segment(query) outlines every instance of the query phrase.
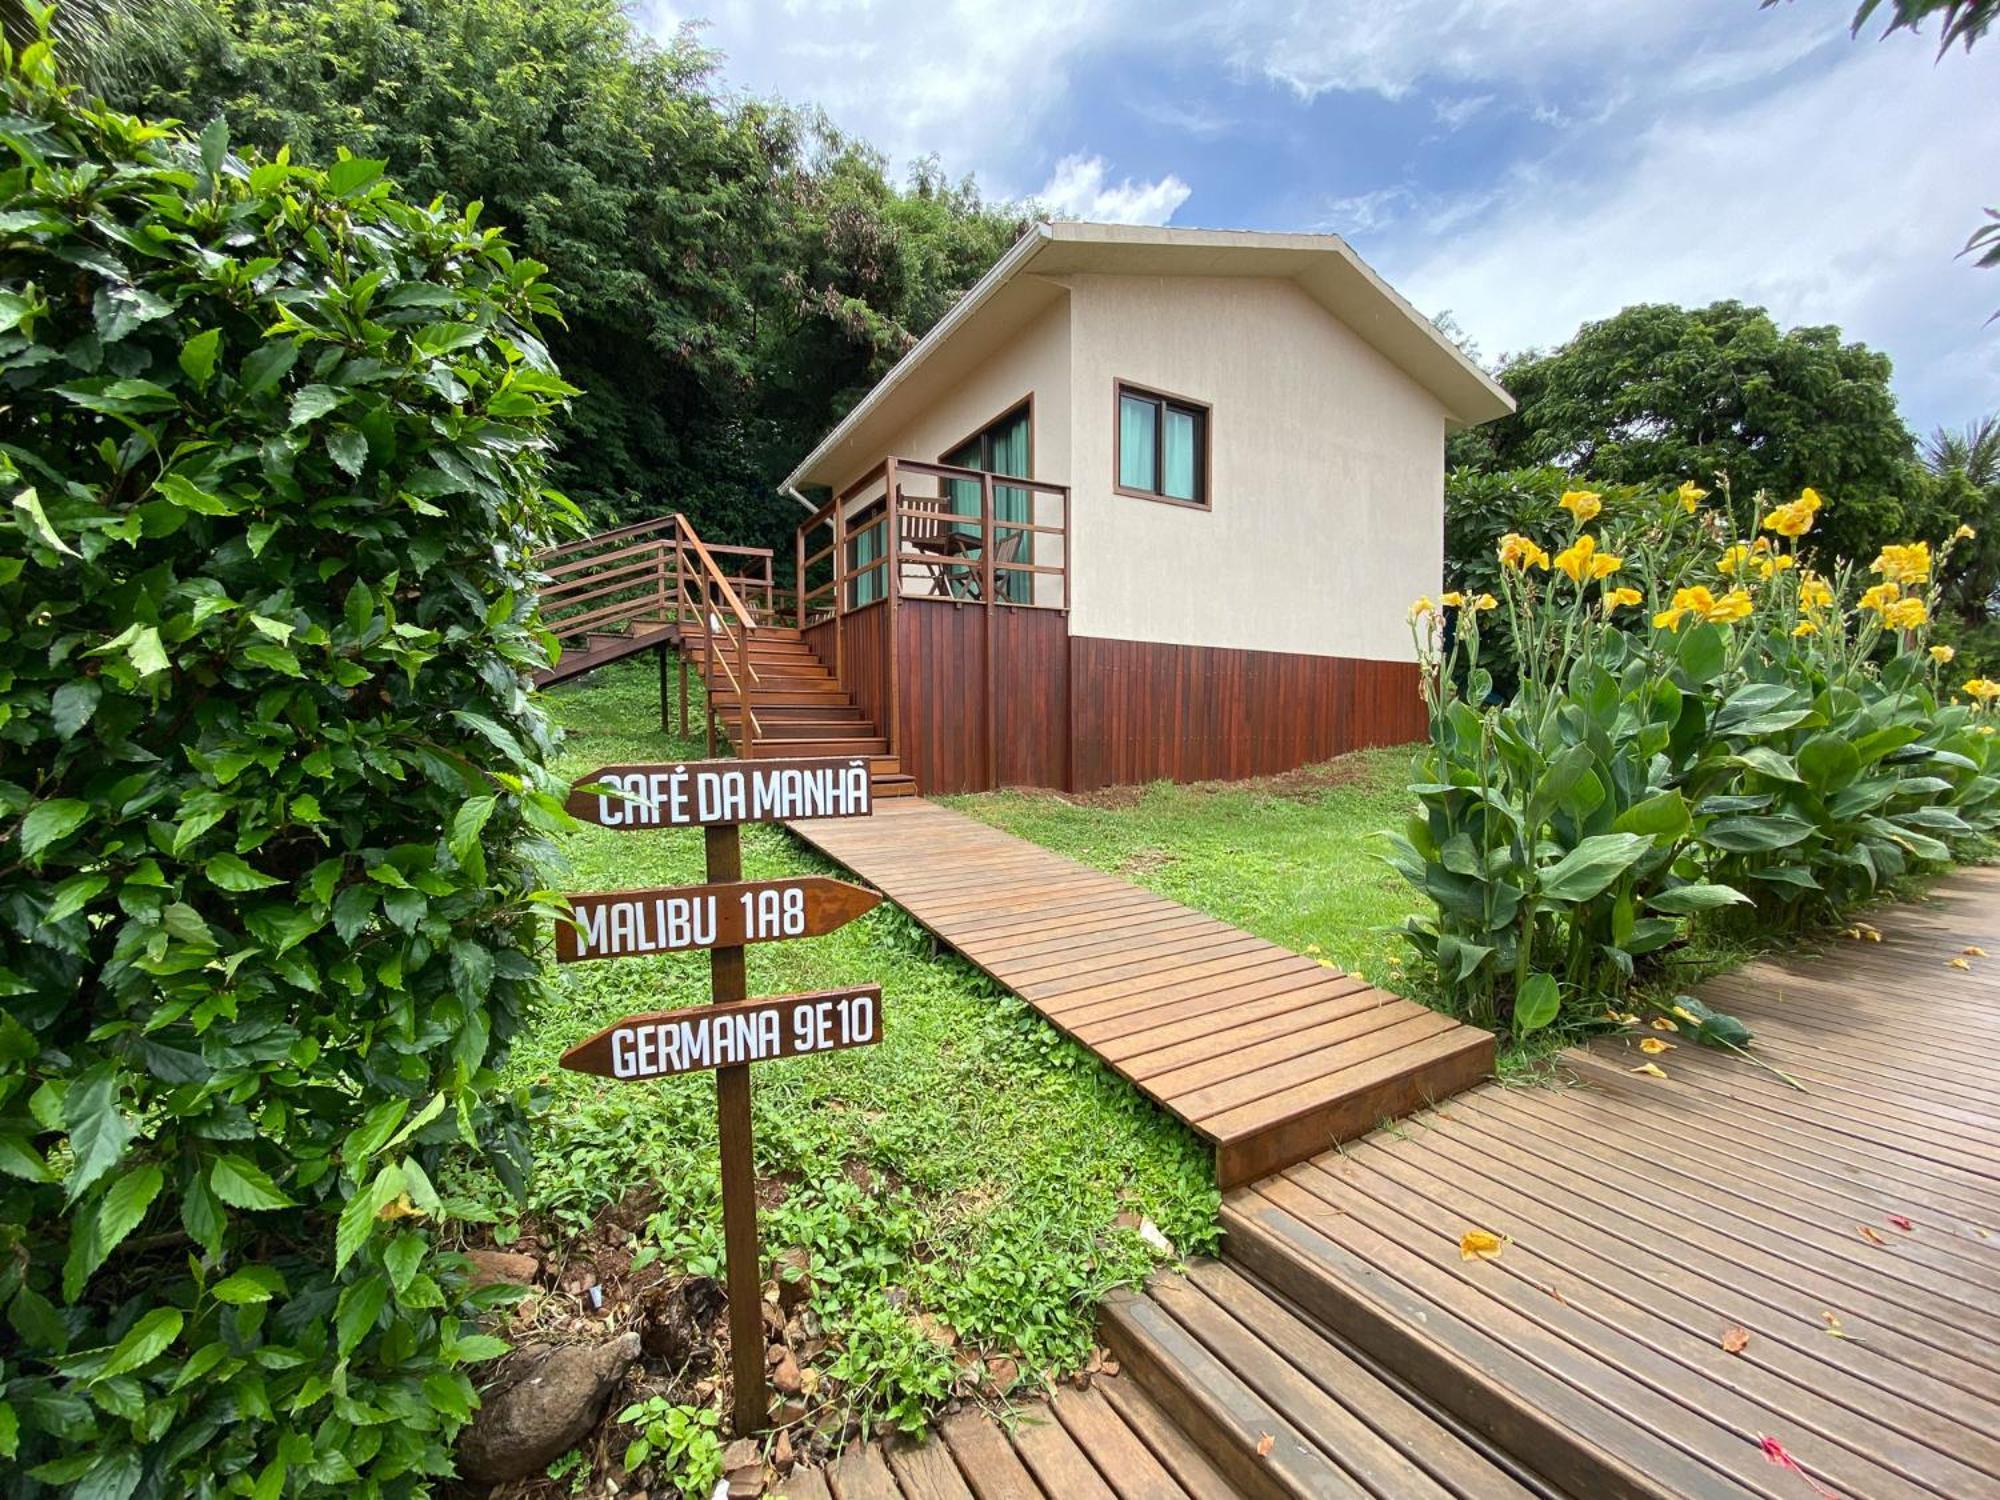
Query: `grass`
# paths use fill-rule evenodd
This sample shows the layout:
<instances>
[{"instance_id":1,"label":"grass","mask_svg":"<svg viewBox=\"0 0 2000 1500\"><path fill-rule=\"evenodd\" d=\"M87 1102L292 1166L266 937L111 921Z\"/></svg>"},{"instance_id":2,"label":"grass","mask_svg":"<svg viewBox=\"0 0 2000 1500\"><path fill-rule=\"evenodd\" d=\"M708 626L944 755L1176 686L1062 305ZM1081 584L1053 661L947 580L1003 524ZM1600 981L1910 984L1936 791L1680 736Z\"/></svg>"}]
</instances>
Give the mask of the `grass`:
<instances>
[{"instance_id":1,"label":"grass","mask_svg":"<svg viewBox=\"0 0 2000 1500\"><path fill-rule=\"evenodd\" d=\"M1399 826L1407 814L1410 747L1361 751L1303 771L1247 783L1157 784L1082 796L1013 790L948 799L962 812L1220 918L1295 951L1329 959L1340 967L1407 994L1410 984L1395 927L1421 907L1420 898L1379 857L1375 833Z\"/></svg>"},{"instance_id":2,"label":"grass","mask_svg":"<svg viewBox=\"0 0 2000 1500\"><path fill-rule=\"evenodd\" d=\"M757 1066L753 1110L758 1170L769 1195L759 1219L766 1255L801 1246L809 1251L829 1347L821 1362L833 1396L866 1423L915 1427L970 1375L961 1367L988 1353L1015 1360L1024 1372L1067 1372L1088 1357L1097 1299L1112 1286L1138 1283L1158 1260L1133 1226L1148 1218L1184 1253L1212 1245L1218 1204L1209 1160L1196 1142L1090 1057L958 959L941 956L901 910L885 905L833 935L748 950L752 995L877 982L884 988L884 1040L879 1046ZM625 1014L706 1000L707 963L687 955L561 966L550 975L556 999L516 1039L505 1082L542 1094L528 1212L546 1229L580 1235L609 1207L638 1192L653 1201L640 1253L697 1274L720 1274L722 1240L711 1076L703 1074L640 1085L609 1083L558 1069L565 1046ZM561 769L572 776L602 764L698 757L702 748L660 732L651 663L604 670L546 695L545 705L566 733ZM568 890L612 889L702 880L702 838L695 832L622 833L587 827L567 838ZM781 829L744 829L745 878L831 871Z\"/></svg>"}]
</instances>

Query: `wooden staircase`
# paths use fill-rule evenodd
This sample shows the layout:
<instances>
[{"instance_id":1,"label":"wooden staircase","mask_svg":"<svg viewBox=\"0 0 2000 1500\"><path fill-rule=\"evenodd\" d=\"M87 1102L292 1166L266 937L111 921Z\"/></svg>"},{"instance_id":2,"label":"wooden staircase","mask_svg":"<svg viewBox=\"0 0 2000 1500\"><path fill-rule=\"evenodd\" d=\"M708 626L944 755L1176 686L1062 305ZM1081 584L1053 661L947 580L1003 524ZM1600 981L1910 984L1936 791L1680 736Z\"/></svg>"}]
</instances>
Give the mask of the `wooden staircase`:
<instances>
[{"instance_id":1,"label":"wooden staircase","mask_svg":"<svg viewBox=\"0 0 2000 1500\"><path fill-rule=\"evenodd\" d=\"M903 772L882 731L794 626L759 625L749 636L747 657L752 675L748 688L750 712L758 730L751 750L752 758L868 756L875 798L914 796L918 791L914 778ZM713 637L699 624L673 627L676 644L703 673L719 728L739 747L743 741L743 694L720 666L730 646L720 633Z\"/></svg>"},{"instance_id":2,"label":"wooden staircase","mask_svg":"<svg viewBox=\"0 0 2000 1500\"><path fill-rule=\"evenodd\" d=\"M770 549L705 545L685 517L677 514L618 528L548 550L538 560L547 579L540 593L544 618L564 647L558 661L535 675L536 686L550 686L645 652L677 651L704 679L709 747L725 742L746 758L867 756L877 798L916 795L915 779L904 772L882 729L863 711L795 626L779 625ZM668 693L662 670L662 723L667 723ZM741 571L724 573L718 555Z\"/></svg>"}]
</instances>

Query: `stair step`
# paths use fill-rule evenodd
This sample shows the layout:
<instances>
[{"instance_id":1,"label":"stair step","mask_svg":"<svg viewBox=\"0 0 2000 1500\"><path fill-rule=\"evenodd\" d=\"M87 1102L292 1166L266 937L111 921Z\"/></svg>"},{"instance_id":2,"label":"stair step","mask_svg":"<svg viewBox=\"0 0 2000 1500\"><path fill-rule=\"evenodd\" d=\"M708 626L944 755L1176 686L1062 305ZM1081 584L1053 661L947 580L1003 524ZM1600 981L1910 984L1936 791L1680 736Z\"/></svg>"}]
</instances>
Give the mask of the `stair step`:
<instances>
[{"instance_id":1,"label":"stair step","mask_svg":"<svg viewBox=\"0 0 2000 1500\"><path fill-rule=\"evenodd\" d=\"M791 757L830 757L867 755L887 751L886 738L877 737L831 737L807 739L760 739L756 748L756 758Z\"/></svg>"},{"instance_id":2,"label":"stair step","mask_svg":"<svg viewBox=\"0 0 2000 1500\"><path fill-rule=\"evenodd\" d=\"M825 687L773 689L760 685L752 689L751 698L754 706L760 714L771 708L796 708L809 711L820 711L852 706L852 695L841 690L837 684L829 682ZM736 708L739 694L727 687L715 690L711 696L719 711Z\"/></svg>"},{"instance_id":3,"label":"stair step","mask_svg":"<svg viewBox=\"0 0 2000 1500\"><path fill-rule=\"evenodd\" d=\"M1559 1493L1289 1303L1228 1261L1205 1261L1180 1274L1157 1276L1144 1294L1115 1293L1101 1306L1105 1338L1128 1374L1244 1494L1266 1500L1362 1493L1433 1500L1462 1495L1501 1500L1553 1500Z\"/></svg>"}]
</instances>

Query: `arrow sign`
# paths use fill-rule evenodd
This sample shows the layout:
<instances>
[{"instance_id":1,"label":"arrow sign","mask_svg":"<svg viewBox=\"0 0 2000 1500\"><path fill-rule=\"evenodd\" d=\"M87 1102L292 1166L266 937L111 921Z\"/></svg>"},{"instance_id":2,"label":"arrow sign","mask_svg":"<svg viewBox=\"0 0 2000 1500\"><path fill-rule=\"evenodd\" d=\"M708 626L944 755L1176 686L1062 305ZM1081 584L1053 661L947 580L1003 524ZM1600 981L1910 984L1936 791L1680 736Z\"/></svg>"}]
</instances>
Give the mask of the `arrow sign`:
<instances>
[{"instance_id":1,"label":"arrow sign","mask_svg":"<svg viewBox=\"0 0 2000 1500\"><path fill-rule=\"evenodd\" d=\"M556 926L556 956L560 963L700 950L822 935L836 930L877 906L882 898L871 890L825 877L809 877L569 895L574 920Z\"/></svg>"},{"instance_id":2,"label":"arrow sign","mask_svg":"<svg viewBox=\"0 0 2000 1500\"><path fill-rule=\"evenodd\" d=\"M599 783L612 790L607 794L574 791L565 803L571 815L606 828L634 831L869 815L872 811L871 779L866 757L733 760L601 767L579 781L580 787Z\"/></svg>"},{"instance_id":3,"label":"arrow sign","mask_svg":"<svg viewBox=\"0 0 2000 1500\"><path fill-rule=\"evenodd\" d=\"M701 1006L627 1017L568 1049L559 1062L565 1069L623 1081L640 1081L874 1044L882 1039L881 987L867 986Z\"/></svg>"}]
</instances>

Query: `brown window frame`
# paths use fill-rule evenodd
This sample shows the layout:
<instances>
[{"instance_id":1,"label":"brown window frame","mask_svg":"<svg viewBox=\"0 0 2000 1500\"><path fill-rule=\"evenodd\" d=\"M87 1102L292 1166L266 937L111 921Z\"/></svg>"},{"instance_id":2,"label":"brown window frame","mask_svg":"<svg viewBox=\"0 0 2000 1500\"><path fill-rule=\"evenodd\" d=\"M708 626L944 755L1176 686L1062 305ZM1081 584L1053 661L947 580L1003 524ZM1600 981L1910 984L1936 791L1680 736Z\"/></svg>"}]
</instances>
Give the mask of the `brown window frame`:
<instances>
[{"instance_id":1,"label":"brown window frame","mask_svg":"<svg viewBox=\"0 0 2000 1500\"><path fill-rule=\"evenodd\" d=\"M1212 510L1212 404L1120 378L1115 379L1112 414L1113 454L1112 489L1118 495L1197 510ZM1122 481L1122 403L1127 395L1158 404L1162 414L1155 424L1154 465L1155 478L1163 483L1165 411L1176 410L1197 420L1196 497L1189 499L1169 495L1160 490L1146 490L1125 485Z\"/></svg>"}]
</instances>

